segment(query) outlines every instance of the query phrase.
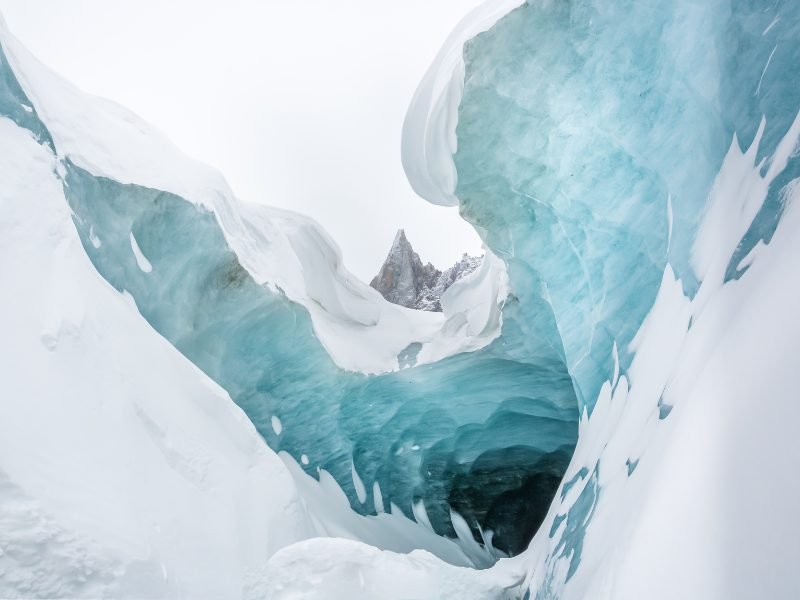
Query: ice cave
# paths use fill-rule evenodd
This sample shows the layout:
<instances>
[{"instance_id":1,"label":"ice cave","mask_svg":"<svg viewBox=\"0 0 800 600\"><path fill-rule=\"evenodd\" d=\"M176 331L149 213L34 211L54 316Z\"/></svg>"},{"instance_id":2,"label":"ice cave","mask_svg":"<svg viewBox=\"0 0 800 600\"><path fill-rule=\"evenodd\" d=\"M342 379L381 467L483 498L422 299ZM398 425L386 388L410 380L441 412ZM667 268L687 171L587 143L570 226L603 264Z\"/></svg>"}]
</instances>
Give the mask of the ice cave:
<instances>
[{"instance_id":1,"label":"ice cave","mask_svg":"<svg viewBox=\"0 0 800 600\"><path fill-rule=\"evenodd\" d=\"M220 173L186 156L155 128L113 102L87 95L42 64L0 23L0 248L3 398L0 402L0 598L492 599L589 600L798 598L797 540L800 535L797 425L800 415L793 379L800 365L800 207L800 5L779 0L489 0L462 18L419 83L402 128L402 166L420 200L452 207L480 234L485 254L439 288L430 311L394 304L348 271L335 241L310 217L237 199Z\"/></svg>"}]
</instances>

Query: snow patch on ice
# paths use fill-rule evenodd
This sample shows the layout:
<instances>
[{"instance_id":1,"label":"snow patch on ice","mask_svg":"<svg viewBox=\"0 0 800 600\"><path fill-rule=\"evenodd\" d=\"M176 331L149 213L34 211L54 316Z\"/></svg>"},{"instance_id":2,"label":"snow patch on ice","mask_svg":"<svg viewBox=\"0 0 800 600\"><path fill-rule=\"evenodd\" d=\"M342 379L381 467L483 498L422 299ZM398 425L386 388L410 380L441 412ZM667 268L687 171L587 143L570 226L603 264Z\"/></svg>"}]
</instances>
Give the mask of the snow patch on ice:
<instances>
[{"instance_id":1,"label":"snow patch on ice","mask_svg":"<svg viewBox=\"0 0 800 600\"><path fill-rule=\"evenodd\" d=\"M365 504L367 496L366 489L363 482L360 477L357 471L354 462L351 466L351 472L352 480L356 493L358 499L361 504Z\"/></svg>"},{"instance_id":2,"label":"snow patch on ice","mask_svg":"<svg viewBox=\"0 0 800 600\"><path fill-rule=\"evenodd\" d=\"M149 273L152 271L152 265L142 252L132 232L130 234L130 245L136 260L137 265L142 272Z\"/></svg>"}]
</instances>

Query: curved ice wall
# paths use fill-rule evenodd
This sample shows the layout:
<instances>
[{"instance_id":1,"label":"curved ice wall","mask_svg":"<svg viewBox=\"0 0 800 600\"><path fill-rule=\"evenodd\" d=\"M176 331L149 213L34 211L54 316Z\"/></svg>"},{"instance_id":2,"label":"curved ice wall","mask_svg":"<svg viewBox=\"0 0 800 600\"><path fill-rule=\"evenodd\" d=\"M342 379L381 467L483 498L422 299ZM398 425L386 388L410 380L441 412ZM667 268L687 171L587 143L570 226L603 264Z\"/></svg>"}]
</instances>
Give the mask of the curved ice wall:
<instances>
[{"instance_id":1,"label":"curved ice wall","mask_svg":"<svg viewBox=\"0 0 800 600\"><path fill-rule=\"evenodd\" d=\"M601 384L614 368L613 355L617 350L623 368L631 362L628 346L654 301L666 263L670 263L691 296L709 269L691 251L710 189L734 135L746 146L754 139L763 116L766 120L758 158L771 156L796 116L800 93L791 76L796 69L798 24L793 7L759 0L679 1L659 3L540 0L526 2L463 45L463 65L449 64L445 56L426 77L406 122L404 154L407 172L416 189L436 204L456 197L462 216L475 225L490 248L507 263L512 286L527 325L541 332L545 342L562 349L581 406L591 409ZM722 274L736 278L735 267L760 238L768 241L781 212L781 189L797 174L795 165L781 173L747 235ZM455 121L458 125L450 149L431 141L446 138ZM439 105L453 104L459 100L457 121ZM439 176L451 161L456 172L450 177Z\"/></svg>"},{"instance_id":2,"label":"curved ice wall","mask_svg":"<svg viewBox=\"0 0 800 600\"><path fill-rule=\"evenodd\" d=\"M258 283L229 243L219 219L240 209L231 199L217 198L213 210L170 192L96 175L93 160L80 152L60 154L59 174L84 248L95 266L111 285L129 295L152 326L229 393L273 449L287 451L309 474L317 475L320 468L330 472L346 492L354 509L366 514L397 509L447 535L465 535L464 522L477 540L509 553L522 551L540 524L572 454L577 434L577 404L559 344L530 342L543 336L521 318L520 303L513 295L503 305L503 336L479 350L381 375L369 375L341 370L318 340L308 311L274 286ZM82 131L50 136L48 114L60 128L69 120L38 109L35 94L26 95L3 55L0 113L13 119L57 151L62 141L67 148ZM22 82L41 94L58 95L33 72ZM416 348L410 348L399 357L406 365L413 365ZM239 212L244 222L257 209ZM116 161L103 153L94 159ZM259 220L244 225L257 228Z\"/></svg>"},{"instance_id":3,"label":"curved ice wall","mask_svg":"<svg viewBox=\"0 0 800 600\"><path fill-rule=\"evenodd\" d=\"M494 545L505 551L523 550L542 518L570 458L577 434L577 408L562 361L544 352L532 359L525 350L524 328L517 325L514 303L505 310L504 337L484 350L455 356L439 362L376 376L345 372L336 366L315 337L308 313L300 306L254 282L227 245L213 215L171 194L97 178L68 162L64 188L85 247L94 264L112 285L131 294L141 314L165 337L232 395L273 449L289 451L312 474L320 467L330 472L350 496L353 507L369 513L396 505L410 514L424 512L439 532L452 534L450 509L456 511L470 523L494 532Z\"/></svg>"},{"instance_id":4,"label":"curved ice wall","mask_svg":"<svg viewBox=\"0 0 800 600\"><path fill-rule=\"evenodd\" d=\"M759 492L745 494L748 502L729 500L742 476L721 452L747 463L743 455L771 442L768 432L785 432L770 414L793 414L792 376L779 366L774 369L785 381L769 399L758 396L751 375L721 377L708 363L750 363L752 348L720 350L725 327L738 332L751 313L737 314L737 306L754 293L748 274L778 230L785 211L799 191L800 89L796 83L800 59L800 7L795 3L747 0L635 2L529 0L463 45L463 66L440 62L426 77L440 95L423 86L409 112L409 119L424 118L425 128L406 124L404 154L411 183L434 204L457 198L463 216L475 225L489 247L506 262L522 321L537 331L539 340L561 348L582 411L581 430L574 458L543 527L526 554L531 598L730 597L763 587L781 598L792 586L790 559L781 556L765 578L758 569L760 546L777 558L785 545L760 526L757 511L772 512L772 482L783 471L764 468ZM728 398L741 410L770 425L752 430L729 416L716 426ZM669 418L680 401L709 402L680 430ZM715 439L683 449L678 433L703 429ZM437 109L455 90L459 93L458 119ZM456 134L449 151L425 153L446 137L452 126ZM796 284L783 259L786 295ZM765 351L778 365L789 347ZM785 250L796 230L784 229L780 247ZM731 529L743 545L724 547ZM740 520L719 516L720 502ZM762 364L761 385L774 370ZM670 523L654 507L681 520ZM699 517L698 506L709 506L707 518ZM735 381L752 391L743 398ZM450 162L454 176L440 177ZM671 511L673 491L681 507ZM760 280L770 267L762 261ZM667 449L681 458L657 454ZM630 531L647 524L638 537Z\"/></svg>"}]
</instances>

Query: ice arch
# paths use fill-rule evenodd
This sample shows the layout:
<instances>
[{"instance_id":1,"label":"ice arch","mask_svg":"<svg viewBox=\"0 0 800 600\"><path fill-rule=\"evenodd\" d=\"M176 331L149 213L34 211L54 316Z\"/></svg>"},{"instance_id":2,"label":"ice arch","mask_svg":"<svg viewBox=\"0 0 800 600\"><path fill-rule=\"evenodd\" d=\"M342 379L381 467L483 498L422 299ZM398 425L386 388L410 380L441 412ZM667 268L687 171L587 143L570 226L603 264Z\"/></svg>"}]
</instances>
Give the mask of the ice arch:
<instances>
[{"instance_id":1,"label":"ice arch","mask_svg":"<svg viewBox=\"0 0 800 600\"><path fill-rule=\"evenodd\" d=\"M362 514L399 510L445 535L471 537L503 552L520 552L540 524L570 458L577 434L577 405L559 346L547 344L530 349L535 332L518 318L518 299L507 291L504 265L491 257L483 270L454 289L444 316L408 311L384 302L376 292L352 278L342 266L335 246L313 222L291 213L237 203L219 176L183 157L148 127L119 107L88 98L41 67L10 40L5 40L3 66L10 97L5 114L46 137L60 158L58 173L85 251L101 275L118 290L129 295L151 325L230 394L274 450L288 452L308 474L330 473L348 496L351 506ZM474 554L474 563L486 566L486 555ZM417 364L400 370L399 357ZM418 345L412 361L407 348Z\"/></svg>"},{"instance_id":2,"label":"ice arch","mask_svg":"<svg viewBox=\"0 0 800 600\"><path fill-rule=\"evenodd\" d=\"M790 560L778 560L764 579L762 556L784 556L790 548L753 515L772 514L774 475L789 467L793 433L775 414L796 415L792 375L783 356L797 352L783 328L798 329L788 302L767 319L762 311L780 298L794 297L798 278L790 258L796 254L800 119L800 91L794 83L800 58L800 13L794 4L753 0L681 1L658 3L529 0L472 39L455 38L440 57L463 51L463 64L443 61L435 65L415 100L406 126L405 169L416 189L434 203L454 202L506 265L526 323L549 320L542 333L561 343L583 416L575 457L545 522L525 556L530 598L753 597L790 595L798 581ZM782 469L755 467L760 487L738 496L736 470L749 463L744 448L767 446L780 439ZM791 514L799 492L794 482L781 482L783 507ZM458 106L458 113L437 110L441 105ZM798 533L798 519L791 518L790 530ZM732 372L723 366L737 364L745 370ZM430 142L451 135L451 144Z\"/></svg>"},{"instance_id":3,"label":"ice arch","mask_svg":"<svg viewBox=\"0 0 800 600\"><path fill-rule=\"evenodd\" d=\"M530 325L552 319L556 327L543 335L561 346L581 405L590 409L603 381L614 368L613 351L615 344L623 369L631 362L628 346L653 303L666 265L671 264L691 296L708 272L708 249L692 250L711 187L734 135L747 144L758 137L759 159L767 160L793 122L800 94L787 76L796 54L791 37L798 27L785 9L757 0L721 0L709 3L669 2L657 9L625 0L607 8L595 2L488 2L457 28L425 77L409 109L404 130L404 166L414 189L433 203L458 204L462 215L475 226L490 249L505 261L514 290ZM743 243L723 270L726 278L736 277L736 266L760 238L768 241L782 210L781 191L797 174L789 168L780 174ZM764 130L756 136L763 116Z\"/></svg>"}]
</instances>

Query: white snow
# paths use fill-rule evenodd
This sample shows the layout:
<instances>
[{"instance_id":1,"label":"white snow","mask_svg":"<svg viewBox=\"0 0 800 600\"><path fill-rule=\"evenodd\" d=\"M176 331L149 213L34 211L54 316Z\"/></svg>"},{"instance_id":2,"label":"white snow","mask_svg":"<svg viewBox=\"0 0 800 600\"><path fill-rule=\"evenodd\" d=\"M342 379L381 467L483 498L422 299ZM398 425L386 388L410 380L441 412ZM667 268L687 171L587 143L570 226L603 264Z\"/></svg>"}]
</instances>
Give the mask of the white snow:
<instances>
[{"instance_id":1,"label":"white snow","mask_svg":"<svg viewBox=\"0 0 800 600\"><path fill-rule=\"evenodd\" d=\"M165 597L220 598L255 597L266 584L265 571L270 556L279 549L313 536L334 536L371 545L368 552L408 552L422 547L454 565L471 566L470 560L455 543L406 518L400 511L367 518L353 512L345 495L330 475L322 471L318 483L288 457L277 458L228 395L161 337L139 314L129 293L118 293L97 273L81 245L54 168L56 157L8 119L0 119L0 206L0 277L14 284L0 288L0 318L6 351L0 363L5 399L0 405L0 597ZM441 579L435 567L454 568L426 553L428 582ZM277 415L272 425L282 430Z\"/></svg>"},{"instance_id":2,"label":"white snow","mask_svg":"<svg viewBox=\"0 0 800 600\"><path fill-rule=\"evenodd\" d=\"M351 466L351 474L352 480L356 493L358 499L361 504L365 504L367 496L366 493L366 489L355 467L354 462Z\"/></svg>"},{"instance_id":3,"label":"white snow","mask_svg":"<svg viewBox=\"0 0 800 600\"><path fill-rule=\"evenodd\" d=\"M795 477L800 406L796 399L797 347L800 331L795 299L800 295L800 277L796 257L800 255L800 180L787 184L783 196L787 209L770 244L759 243L738 267L749 267L740 279L723 285L725 269L765 198L769 187L797 149L800 121L796 120L766 165L754 163L764 124L749 150L741 151L735 138L720 170L693 251L692 266L703 283L693 302L683 294L683 285L667 267L658 297L630 349L637 353L629 370L620 374L616 346L613 351L614 372L601 391L591 417L582 415L578 445L564 481L597 466L600 487L583 542L578 571L564 584L573 552L561 545L568 521L563 519L551 539L550 533L556 517L565 515L586 488L588 476L576 483L563 498L557 495L547 517L527 551L515 559L499 561L489 572L506 572L513 567L525 576L532 593L544 590L563 600L788 598L800 588L800 572L795 567L796 541L800 535L800 481ZM519 3L497 1L467 19L448 41L423 81L408 112L403 135L403 163L415 191L434 204L455 205L455 172L452 161L463 70L460 54L467 28L495 9L501 14ZM668 198L668 228L672 234L672 205Z\"/></svg>"},{"instance_id":4,"label":"white snow","mask_svg":"<svg viewBox=\"0 0 800 600\"><path fill-rule=\"evenodd\" d=\"M271 426L273 430L276 435L281 435L283 428L282 423L279 417L274 414L271 418Z\"/></svg>"},{"instance_id":5,"label":"white snow","mask_svg":"<svg viewBox=\"0 0 800 600\"><path fill-rule=\"evenodd\" d=\"M99 239L94 231L94 227L90 226L89 234L89 238L94 248L99 249L102 245L101 239Z\"/></svg>"},{"instance_id":6,"label":"white snow","mask_svg":"<svg viewBox=\"0 0 800 600\"><path fill-rule=\"evenodd\" d=\"M754 140L746 151L742 153L735 135L712 189L709 209L703 220L693 249L692 266L702 284L695 300L699 312L709 296L722 286L727 266L737 246L751 224L767 195L770 185L785 168L789 158L796 150L800 136L800 112L779 144L764 177L760 175L761 165L754 164L767 120L762 119Z\"/></svg>"},{"instance_id":7,"label":"white snow","mask_svg":"<svg viewBox=\"0 0 800 600\"><path fill-rule=\"evenodd\" d=\"M407 518L400 509L390 503L389 510L374 516L361 516L352 510L347 496L330 474L323 469L318 469L319 481L306 474L293 458L283 451L280 456L293 476L300 494L317 531L316 535L357 541L392 552L407 553L417 549L424 549L438 557L445 564L460 566L472 566L472 563L458 543L438 535L430 528Z\"/></svg>"},{"instance_id":8,"label":"white snow","mask_svg":"<svg viewBox=\"0 0 800 600\"><path fill-rule=\"evenodd\" d=\"M377 513L381 513L385 512L382 494L379 482L376 480L373 484L373 499L375 507Z\"/></svg>"},{"instance_id":9,"label":"white snow","mask_svg":"<svg viewBox=\"0 0 800 600\"><path fill-rule=\"evenodd\" d=\"M484 246L484 259L477 270L458 280L443 294L440 300L445 321L439 335L423 346L417 357L418 365L440 360L452 354L452 349L456 344L464 351L476 350L485 346L498 337L502 326L502 306L509 293L508 277L504 262L495 256L488 248Z\"/></svg>"},{"instance_id":10,"label":"white snow","mask_svg":"<svg viewBox=\"0 0 800 600\"><path fill-rule=\"evenodd\" d=\"M409 106L403 126L401 149L403 168L412 187L419 196L432 203L444 206L458 206L458 199L454 193L458 176L452 158L457 148L456 129L465 73L462 51L464 43L476 35L491 28L501 17L522 4L525 0L487 0L463 18L445 42L421 81Z\"/></svg>"},{"instance_id":11,"label":"white snow","mask_svg":"<svg viewBox=\"0 0 800 600\"><path fill-rule=\"evenodd\" d=\"M142 272L149 273L152 271L152 265L142 252L132 232L130 234L130 243L137 265ZM94 244L94 240L92 240L93 246ZM92 237L90 231L90 238Z\"/></svg>"},{"instance_id":12,"label":"white snow","mask_svg":"<svg viewBox=\"0 0 800 600\"><path fill-rule=\"evenodd\" d=\"M557 558L566 520L550 539L553 520L573 507L588 477L556 500L527 552L482 571L466 568L476 547L443 539L431 532L423 502L414 505L415 524L394 507L376 517L358 517L331 476L322 470L318 483L289 457L274 455L226 394L149 327L128 298L112 289L97 273L82 249L57 177L58 159L12 122L0 118L0 278L0 316L6 351L0 364L4 396L0 414L0 596L252 598L504 598L563 578L571 557ZM592 415L582 415L579 442L566 478L597 467L601 491L583 540L581 566L558 594L564 600L787 598L800 589L800 574L792 559L800 532L796 437L800 406L796 399L800 234L799 183L787 186L785 214L769 245L760 244L741 264L749 268L740 279L723 285L724 269L775 179L797 147L799 116L763 175L754 161L763 126L752 147L742 153L735 139L722 167L693 253L693 266L704 284L692 301L667 267L657 299L630 349L636 352L631 368L621 373L614 347L614 372L602 389ZM97 175L171 191L214 210L232 247L253 276L308 307L321 341L341 367L372 372L396 368L396 354L412 341L426 341L419 357L429 361L491 341L500 327L499 306L506 292L505 271L487 256L483 269L455 284L442 299L444 314L416 313L389 304L344 269L337 248L314 222L287 212L237 203L220 176L180 155L162 136L116 105L85 96L38 65L3 32L3 42L60 154ZM404 164L416 191L435 203L453 204L452 160L462 41L520 2L493 2L469 17L452 36L418 91L404 129ZM132 236L130 244L140 266L149 264ZM373 503L384 508L379 487L372 486ZM659 404L673 407L664 419ZM452 518L464 538L465 524Z\"/></svg>"},{"instance_id":13,"label":"white snow","mask_svg":"<svg viewBox=\"0 0 800 600\"><path fill-rule=\"evenodd\" d=\"M399 370L397 355L415 341L426 345L436 339L437 350L429 352L419 363L482 347L500 334L500 322L493 332L484 332L479 341L459 334L449 340L444 315L406 309L385 301L381 295L347 271L336 243L312 219L284 210L238 201L220 173L183 155L163 134L114 102L86 95L39 63L0 23L4 48L22 86L52 136L59 156L98 176L170 192L213 211L231 249L257 282L280 291L309 310L318 339L342 369L371 373ZM487 287L485 303L501 303L505 298L488 297L494 290Z\"/></svg>"},{"instance_id":14,"label":"white snow","mask_svg":"<svg viewBox=\"0 0 800 600\"><path fill-rule=\"evenodd\" d=\"M721 269L728 264L738 243L730 230L743 234L766 196L765 180L771 180L786 164L783 158L795 146L798 132L794 124L771 161L778 170L761 177L754 146L743 153L734 142L717 179L695 249L695 265L706 278L694 300L685 297L681 283L667 267L656 302L630 348L637 353L628 372L603 387L591 417L582 416L578 445L564 481L586 468L591 471L598 463L601 491L584 539L580 567L559 593L559 598L591 598L596 600L771 598L791 597L800 586L800 576L792 561L800 528L796 508L800 501L800 482L791 475L796 469L796 427L800 419L800 405L796 400L796 346L800 333L795 300L800 292L800 274L795 263L800 251L800 184L796 181L786 186L786 211L769 245L759 244L744 262L749 268L740 279L723 285ZM569 559L545 560L562 536L547 537L555 517L570 508L584 488L580 482L561 500L558 495L543 526L523 556L535 590L544 585L549 573L563 581ZM673 408L665 418L660 418L660 404ZM627 465L633 461L638 466L629 477Z\"/></svg>"},{"instance_id":15,"label":"white snow","mask_svg":"<svg viewBox=\"0 0 800 600\"><path fill-rule=\"evenodd\" d=\"M518 598L521 579L513 573L507 573L499 569L494 573L442 564L426 551L416 551L406 554L379 551L365 544L341 539L314 539L286 548L271 559L263 580L262 597L278 600L378 599L382 600L435 599L481 600Z\"/></svg>"},{"instance_id":16,"label":"white snow","mask_svg":"<svg viewBox=\"0 0 800 600\"><path fill-rule=\"evenodd\" d=\"M408 552L423 547L446 562L425 553L428 582L440 579L436 566L446 570L473 564L459 545L406 518L395 506L376 517L358 516L333 478L322 470L319 483L288 458L278 459L227 395L153 330L139 314L131 294L117 292L98 275L81 246L57 175L64 176L62 161L69 160L96 175L166 190L214 210L232 248L256 280L307 306L322 342L342 368L372 372L398 368L396 354L412 341L426 342L440 335L445 316L404 309L388 303L344 269L338 249L314 221L285 211L238 203L218 174L182 156L162 135L116 104L86 96L42 67L7 32L0 21L3 44L26 92L54 137L58 157L8 120L0 119L0 172L4 181L0 219L0 276L13 283L0 293L4 335L14 354L0 362L0 377L11 400L0 405L0 587L0 595L117 597L248 597L263 588L266 560L278 549L313 536L334 536L375 546L367 552ZM499 320L493 334L478 326L484 341L466 344L463 336L439 347L440 355L478 347L499 334ZM153 268L132 233L129 241L139 268L146 273ZM380 489L372 486L374 504L381 507ZM271 422L277 435L283 428L276 414ZM102 243L93 233L89 239L96 248ZM358 494L365 502L367 492L362 483Z\"/></svg>"}]
</instances>

